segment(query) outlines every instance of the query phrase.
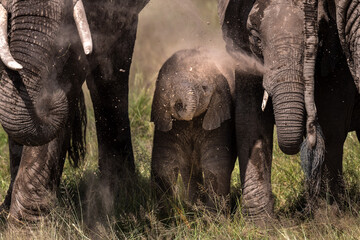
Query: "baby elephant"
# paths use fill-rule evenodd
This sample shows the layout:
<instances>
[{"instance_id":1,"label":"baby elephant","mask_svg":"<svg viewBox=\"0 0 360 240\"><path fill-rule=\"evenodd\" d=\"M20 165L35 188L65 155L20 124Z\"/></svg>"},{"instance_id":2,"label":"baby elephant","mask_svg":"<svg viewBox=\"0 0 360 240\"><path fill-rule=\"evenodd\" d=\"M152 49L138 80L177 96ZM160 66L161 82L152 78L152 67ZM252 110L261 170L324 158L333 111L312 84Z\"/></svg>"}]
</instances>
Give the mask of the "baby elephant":
<instances>
[{"instance_id":1,"label":"baby elephant","mask_svg":"<svg viewBox=\"0 0 360 240\"><path fill-rule=\"evenodd\" d=\"M230 88L226 79L208 53L195 49L178 51L166 61L160 70L157 82L152 106L151 121L155 123L155 130L153 146L151 167L153 183L157 185L158 195L167 196L162 193L174 194L174 187L177 180L178 173L180 173L185 187L188 200L194 202L199 198L204 201L207 206L211 208L215 207L213 196L226 196L230 190L230 179L236 158L234 130L234 124L232 119L233 103Z\"/></svg>"}]
</instances>

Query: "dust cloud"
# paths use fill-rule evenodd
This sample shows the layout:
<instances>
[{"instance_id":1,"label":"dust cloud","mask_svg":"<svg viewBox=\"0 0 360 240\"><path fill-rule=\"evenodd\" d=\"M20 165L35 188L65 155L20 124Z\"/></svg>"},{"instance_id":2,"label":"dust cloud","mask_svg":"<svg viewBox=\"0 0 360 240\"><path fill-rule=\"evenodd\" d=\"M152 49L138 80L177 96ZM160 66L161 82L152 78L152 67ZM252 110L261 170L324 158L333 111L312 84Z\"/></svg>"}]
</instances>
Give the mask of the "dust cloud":
<instances>
[{"instance_id":1,"label":"dust cloud","mask_svg":"<svg viewBox=\"0 0 360 240\"><path fill-rule=\"evenodd\" d=\"M236 59L229 56L226 52L224 42L217 12L217 0L151 0L139 15L139 22L136 42L130 76L130 85L131 87L136 74L142 74L144 83L142 85L149 87L153 87L159 70L164 62L173 54L178 50L201 47L212 53L217 64L226 77L234 75L231 72L236 68L240 70L249 71L255 74L260 75L264 72L264 68L261 62L253 57L239 52L235 54Z\"/></svg>"}]
</instances>

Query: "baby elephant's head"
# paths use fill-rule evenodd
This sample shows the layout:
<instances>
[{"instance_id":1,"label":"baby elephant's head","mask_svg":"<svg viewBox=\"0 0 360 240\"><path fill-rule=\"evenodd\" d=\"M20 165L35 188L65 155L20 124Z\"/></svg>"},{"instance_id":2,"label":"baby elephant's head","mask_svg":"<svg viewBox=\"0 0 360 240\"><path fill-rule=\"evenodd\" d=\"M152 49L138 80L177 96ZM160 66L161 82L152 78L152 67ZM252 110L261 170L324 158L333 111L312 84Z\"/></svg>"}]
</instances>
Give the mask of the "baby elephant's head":
<instances>
[{"instance_id":1,"label":"baby elephant's head","mask_svg":"<svg viewBox=\"0 0 360 240\"><path fill-rule=\"evenodd\" d=\"M151 120L154 122L157 129L163 131L168 131L172 129L172 120L182 120L189 121L201 115L206 112L203 121L203 128L207 130L211 130L220 126L223 121L231 118L231 96L229 86L226 79L208 55L195 48L190 50L182 50L177 52L165 62L161 69L156 84L156 88L152 108L152 113Z\"/></svg>"}]
</instances>

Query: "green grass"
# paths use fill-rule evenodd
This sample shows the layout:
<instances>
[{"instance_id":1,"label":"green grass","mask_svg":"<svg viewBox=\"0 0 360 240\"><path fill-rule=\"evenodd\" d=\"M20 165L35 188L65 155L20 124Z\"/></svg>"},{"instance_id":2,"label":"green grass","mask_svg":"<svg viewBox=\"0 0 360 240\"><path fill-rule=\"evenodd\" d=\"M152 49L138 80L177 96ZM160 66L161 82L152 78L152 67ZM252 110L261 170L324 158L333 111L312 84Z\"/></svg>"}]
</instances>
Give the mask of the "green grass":
<instances>
[{"instance_id":1,"label":"green grass","mask_svg":"<svg viewBox=\"0 0 360 240\"><path fill-rule=\"evenodd\" d=\"M153 89L144 86L142 75L138 74L131 89L129 110L138 179L132 186L133 189L124 194L115 205L115 214L106 215L97 209L101 209L103 202L96 197L87 196L90 190L101 191L97 177L97 147L93 112L88 101L88 117L89 121L87 137L88 151L85 162L77 169L72 168L66 163L60 189L58 206L52 211L47 219L36 226L26 226L22 229L11 229L7 227L5 219L0 224L0 239L7 239L146 239L300 239L357 239L360 234L359 202L360 174L360 169L358 160L360 155L360 147L355 134L350 133L344 148L344 169L349 207L335 216L329 205L325 205L318 216L314 218L301 218L294 207L302 200L303 186L303 174L300 168L299 156L288 156L283 154L274 143L272 175L272 183L275 200L275 209L278 219L266 227L257 227L251 223L245 221L241 214L241 206L237 208L235 212L229 215L208 213L201 207L190 210L177 201L172 202L173 213L167 222L160 222L157 218L157 204L151 196L150 183L150 164L153 128L153 124L149 122ZM0 157L0 192L4 197L9 181L9 165L6 136L2 130L0 136L0 147L2 151ZM232 176L232 195L236 196L240 191L239 170L237 164ZM240 205L240 198L234 200Z\"/></svg>"}]
</instances>

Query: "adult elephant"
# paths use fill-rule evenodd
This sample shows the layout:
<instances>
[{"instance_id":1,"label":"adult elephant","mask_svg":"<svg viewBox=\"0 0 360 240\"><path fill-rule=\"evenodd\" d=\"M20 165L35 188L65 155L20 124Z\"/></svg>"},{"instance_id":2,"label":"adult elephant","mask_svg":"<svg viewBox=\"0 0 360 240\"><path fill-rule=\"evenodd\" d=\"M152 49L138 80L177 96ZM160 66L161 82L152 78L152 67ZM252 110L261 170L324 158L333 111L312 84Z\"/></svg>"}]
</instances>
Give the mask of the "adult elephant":
<instances>
[{"instance_id":1,"label":"adult elephant","mask_svg":"<svg viewBox=\"0 0 360 240\"><path fill-rule=\"evenodd\" d=\"M340 43L335 19L328 13L336 7L333 3L321 1L277 0L266 1L262 0L253 1L219 0L219 12L224 36L228 51L236 60L238 52L244 52L260 59L264 63L265 69L263 76L250 76L236 71L236 122L237 144L242 186L244 213L253 218L262 218L273 214L273 200L271 188L271 172L273 125L275 118L279 147L285 154L294 154L299 152L304 136L306 137L301 150L302 163L308 185L309 201L311 207L320 190L322 171L325 167L332 191L335 195L340 192L342 184L342 147L348 131L356 129L357 101L358 97ZM263 112L260 107L261 103L265 106L267 93L271 96L272 108L268 106ZM319 127L323 129L324 139ZM262 101L264 89L264 100Z\"/></svg>"},{"instance_id":2,"label":"adult elephant","mask_svg":"<svg viewBox=\"0 0 360 240\"><path fill-rule=\"evenodd\" d=\"M24 1L10 0L1 2L1 47L0 58L6 66L2 72L0 88L0 121L10 138L11 182L3 207L10 207L10 214L13 218L28 220L37 220L40 214L50 209L60 178L66 153L76 161L83 155L83 128L80 124L86 122L81 87L85 79L88 81L96 116L99 145L99 166L107 185L114 187L114 183L127 172L134 172L134 166L127 109L128 75L135 38L138 12L146 5L147 1L87 1L84 6L81 0L49 0L45 1L33 0ZM9 40L6 32L9 23ZM85 19L87 14L91 29ZM90 30L94 32L91 42ZM85 57L92 51L92 57ZM76 33L79 28L80 37ZM85 14L86 9L90 12Z\"/></svg>"}]
</instances>

